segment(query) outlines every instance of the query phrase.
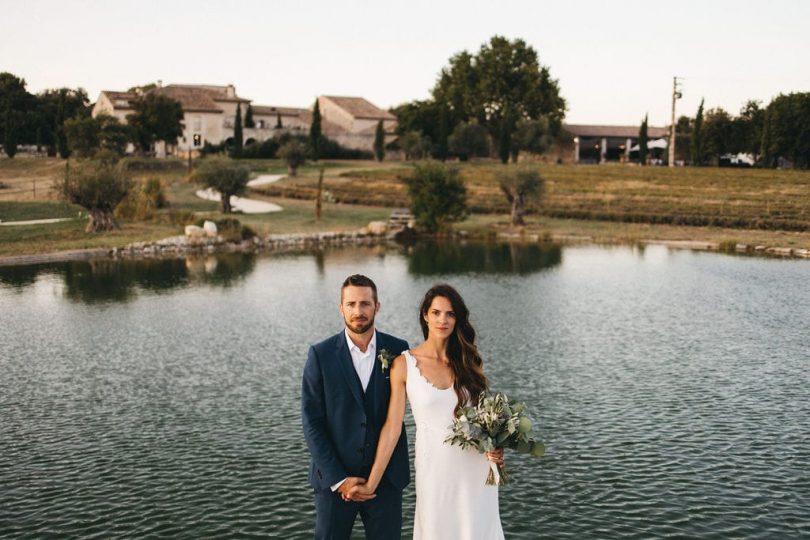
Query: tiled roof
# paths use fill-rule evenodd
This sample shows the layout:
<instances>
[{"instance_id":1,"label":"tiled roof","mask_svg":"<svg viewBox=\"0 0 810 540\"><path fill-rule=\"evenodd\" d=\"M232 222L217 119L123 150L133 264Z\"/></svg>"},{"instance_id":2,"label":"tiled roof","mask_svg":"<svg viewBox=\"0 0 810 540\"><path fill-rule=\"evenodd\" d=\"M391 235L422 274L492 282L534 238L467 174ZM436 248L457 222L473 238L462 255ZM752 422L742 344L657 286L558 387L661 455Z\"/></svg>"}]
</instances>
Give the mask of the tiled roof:
<instances>
[{"instance_id":1,"label":"tiled roof","mask_svg":"<svg viewBox=\"0 0 810 540\"><path fill-rule=\"evenodd\" d=\"M131 105L131 101L135 100L138 97L136 93L132 92L103 91L111 102L114 109L120 109L125 110L132 109Z\"/></svg>"},{"instance_id":2,"label":"tiled roof","mask_svg":"<svg viewBox=\"0 0 810 540\"><path fill-rule=\"evenodd\" d=\"M356 118L365 119L372 119L395 120L395 116L389 112L379 108L365 99L360 97L322 96L333 102Z\"/></svg>"},{"instance_id":3,"label":"tiled roof","mask_svg":"<svg viewBox=\"0 0 810 540\"><path fill-rule=\"evenodd\" d=\"M170 85L163 87L154 89L152 92L172 98L180 103L184 111L207 112L222 112L221 107L216 103L219 101L234 101L247 102L249 101L237 96L229 97L227 87L187 85Z\"/></svg>"},{"instance_id":4,"label":"tiled roof","mask_svg":"<svg viewBox=\"0 0 810 540\"><path fill-rule=\"evenodd\" d=\"M574 136L585 137L606 137L629 138L638 138L640 126L616 126L594 125L576 125L564 124L563 128ZM669 135L669 129L665 127L654 127L650 126L648 129L648 136L652 138L659 138Z\"/></svg>"}]
</instances>

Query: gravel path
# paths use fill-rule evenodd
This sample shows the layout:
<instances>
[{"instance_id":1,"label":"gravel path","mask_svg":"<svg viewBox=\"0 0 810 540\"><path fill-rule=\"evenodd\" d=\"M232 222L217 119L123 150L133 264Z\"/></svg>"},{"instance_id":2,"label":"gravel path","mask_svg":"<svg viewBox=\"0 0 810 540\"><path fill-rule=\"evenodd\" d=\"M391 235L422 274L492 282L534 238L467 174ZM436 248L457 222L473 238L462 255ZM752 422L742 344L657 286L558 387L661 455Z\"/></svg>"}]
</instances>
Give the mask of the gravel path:
<instances>
[{"instance_id":1,"label":"gravel path","mask_svg":"<svg viewBox=\"0 0 810 540\"><path fill-rule=\"evenodd\" d=\"M254 214L276 212L281 211L284 209L277 204L245 198L233 196L231 199L233 209L246 214ZM248 182L248 187L254 187L274 183L286 175L262 175ZM196 192L197 196L204 199L219 202L221 196L210 188L206 190L200 190Z\"/></svg>"},{"instance_id":2,"label":"gravel path","mask_svg":"<svg viewBox=\"0 0 810 540\"><path fill-rule=\"evenodd\" d=\"M231 203L233 210L240 211L246 214L254 214L276 212L283 210L282 207L276 204L263 201L254 200L240 197L232 196ZM220 202L220 194L210 189L196 191L196 196L207 200Z\"/></svg>"},{"instance_id":3,"label":"gravel path","mask_svg":"<svg viewBox=\"0 0 810 540\"><path fill-rule=\"evenodd\" d=\"M18 226L27 225L46 224L72 220L77 218L52 218L48 219L29 220L19 221L10 221L6 222L0 221L0 226Z\"/></svg>"}]
</instances>

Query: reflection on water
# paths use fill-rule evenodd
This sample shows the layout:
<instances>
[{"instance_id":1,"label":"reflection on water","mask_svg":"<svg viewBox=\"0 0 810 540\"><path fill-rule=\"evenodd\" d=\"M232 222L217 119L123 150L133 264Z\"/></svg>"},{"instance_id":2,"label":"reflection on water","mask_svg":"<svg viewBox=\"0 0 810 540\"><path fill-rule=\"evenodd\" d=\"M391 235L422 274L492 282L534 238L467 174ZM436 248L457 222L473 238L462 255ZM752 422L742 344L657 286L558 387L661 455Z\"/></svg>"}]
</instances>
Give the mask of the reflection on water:
<instances>
[{"instance_id":1,"label":"reflection on water","mask_svg":"<svg viewBox=\"0 0 810 540\"><path fill-rule=\"evenodd\" d=\"M0 267L0 283L21 290L34 284L41 275L59 276L65 284L64 294L68 299L89 304L100 302L128 302L141 290L158 293L195 284L207 284L226 288L241 282L255 270L257 255L250 253L230 253L213 255L191 256L184 259L159 258L151 259L101 259L23 266ZM525 275L560 265L562 260L561 246L550 244L525 244L465 243L424 241L404 248L393 248L394 253L403 249L408 261L408 272L415 276L468 273ZM326 272L326 253L319 249L311 253L321 276ZM379 245L374 252L383 257L388 248Z\"/></svg>"},{"instance_id":2,"label":"reflection on water","mask_svg":"<svg viewBox=\"0 0 810 540\"><path fill-rule=\"evenodd\" d=\"M40 265L0 267L0 283L19 290L34 284L40 275L51 275L60 277L64 283L64 295L70 300L90 304L101 302L127 302L141 290L159 293L191 284L207 284L227 288L245 279L255 268L255 255L246 253L225 254L189 257L185 259L97 259Z\"/></svg>"},{"instance_id":3,"label":"reflection on water","mask_svg":"<svg viewBox=\"0 0 810 540\"><path fill-rule=\"evenodd\" d=\"M459 274L466 273L511 274L529 274L560 265L562 258L562 250L559 245L547 244L500 243L496 244L441 242L422 242L408 248L408 271L415 275Z\"/></svg>"}]
</instances>

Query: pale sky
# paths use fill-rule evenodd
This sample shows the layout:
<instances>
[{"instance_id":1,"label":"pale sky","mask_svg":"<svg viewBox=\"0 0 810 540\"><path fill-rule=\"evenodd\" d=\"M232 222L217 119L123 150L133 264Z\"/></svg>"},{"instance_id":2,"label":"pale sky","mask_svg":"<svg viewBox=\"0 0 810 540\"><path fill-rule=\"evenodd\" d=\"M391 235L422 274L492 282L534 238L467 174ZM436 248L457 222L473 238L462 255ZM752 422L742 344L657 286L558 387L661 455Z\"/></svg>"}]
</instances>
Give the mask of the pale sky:
<instances>
[{"instance_id":1,"label":"pale sky","mask_svg":"<svg viewBox=\"0 0 810 540\"><path fill-rule=\"evenodd\" d=\"M262 105L309 107L320 94L361 96L384 108L412 100L428 98L438 75L453 54L465 49L474 53L493 35L525 39L557 80L568 105L567 123L637 125L648 112L651 126L669 123L672 76L683 76L683 99L678 102L678 114L694 115L702 96L708 109L719 105L735 115L748 98L767 102L780 93L810 90L810 0L732 1L590 1L469 0L353 1L238 0L232 1L0 0L0 69L24 78L31 93L54 87L83 87L94 102L101 90L122 90L148 82L235 85L239 95Z\"/></svg>"}]
</instances>

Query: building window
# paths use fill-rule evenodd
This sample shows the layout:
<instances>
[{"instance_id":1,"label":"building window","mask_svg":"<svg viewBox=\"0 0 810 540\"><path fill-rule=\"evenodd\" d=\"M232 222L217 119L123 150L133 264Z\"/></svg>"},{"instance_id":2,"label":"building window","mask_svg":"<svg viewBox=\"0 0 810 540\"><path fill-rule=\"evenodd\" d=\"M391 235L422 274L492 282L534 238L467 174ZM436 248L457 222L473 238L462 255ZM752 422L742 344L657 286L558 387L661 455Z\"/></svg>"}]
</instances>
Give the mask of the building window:
<instances>
[{"instance_id":1,"label":"building window","mask_svg":"<svg viewBox=\"0 0 810 540\"><path fill-rule=\"evenodd\" d=\"M192 126L193 131L198 132L202 131L201 130L202 122L202 118L199 116L194 116L192 122Z\"/></svg>"}]
</instances>

